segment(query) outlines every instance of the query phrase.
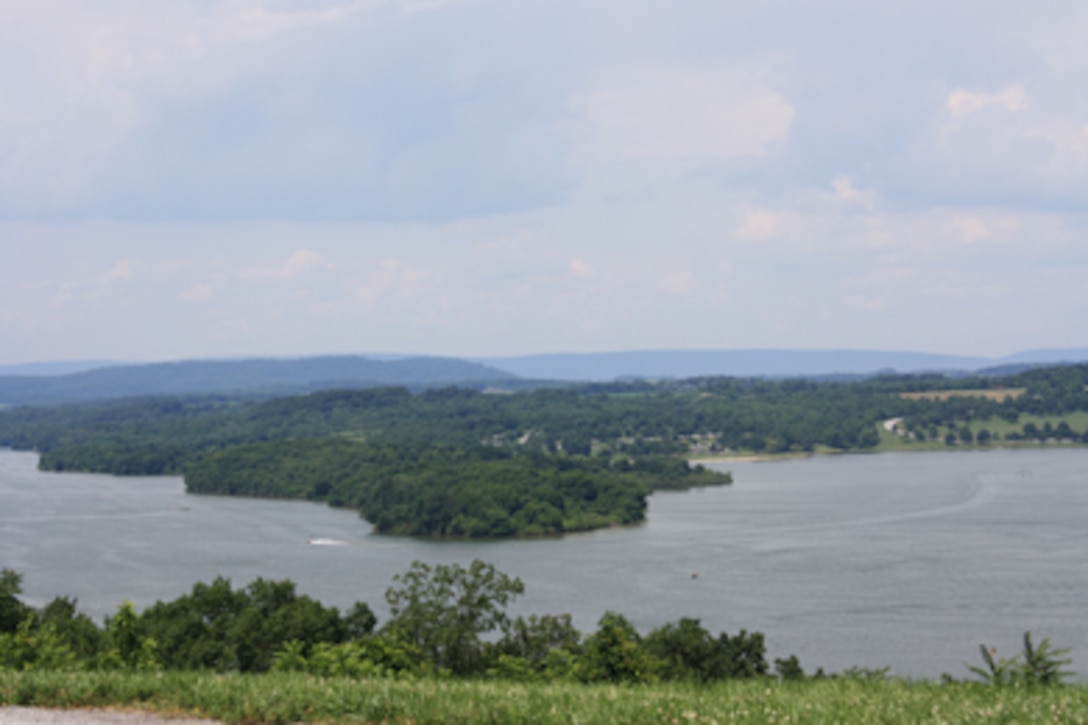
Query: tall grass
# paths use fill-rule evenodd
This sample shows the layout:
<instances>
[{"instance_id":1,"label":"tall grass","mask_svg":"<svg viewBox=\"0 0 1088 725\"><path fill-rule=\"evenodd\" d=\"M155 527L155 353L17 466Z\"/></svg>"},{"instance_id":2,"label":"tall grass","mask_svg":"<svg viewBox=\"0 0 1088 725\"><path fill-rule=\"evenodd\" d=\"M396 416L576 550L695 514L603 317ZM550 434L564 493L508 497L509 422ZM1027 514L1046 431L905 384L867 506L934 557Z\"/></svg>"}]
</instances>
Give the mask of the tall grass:
<instances>
[{"instance_id":1,"label":"tall grass","mask_svg":"<svg viewBox=\"0 0 1088 725\"><path fill-rule=\"evenodd\" d=\"M977 683L915 683L893 680L839 679L790 683L768 680L726 682L710 686L687 685L595 686L576 684L517 684L494 681L425 680L421 681L328 679L296 674L218 675L193 673L51 672L8 672L0 672L0 704L35 705L50 707L118 707L219 719L229 722L428 723L456 725L542 723L668 723L672 725L722 723L1038 723L1042 722L1083 723L1088 719L1088 687L1080 685L1043 688L1000 688Z\"/></svg>"}]
</instances>

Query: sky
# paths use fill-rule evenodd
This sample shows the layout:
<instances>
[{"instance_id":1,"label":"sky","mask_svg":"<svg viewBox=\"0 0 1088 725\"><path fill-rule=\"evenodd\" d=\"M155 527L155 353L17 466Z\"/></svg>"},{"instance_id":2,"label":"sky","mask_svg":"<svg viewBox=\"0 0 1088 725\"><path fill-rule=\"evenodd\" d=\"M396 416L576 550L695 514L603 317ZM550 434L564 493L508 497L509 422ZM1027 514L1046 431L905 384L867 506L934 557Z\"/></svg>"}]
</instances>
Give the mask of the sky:
<instances>
[{"instance_id":1,"label":"sky","mask_svg":"<svg viewBox=\"0 0 1088 725\"><path fill-rule=\"evenodd\" d=\"M637 0L0 0L0 364L89 359L144 361L218 357L387 353L475 356L618 350L771 348L901 350L995 357L1026 349L1088 346L1088 21L1088 3L1053 1Z\"/></svg>"}]
</instances>

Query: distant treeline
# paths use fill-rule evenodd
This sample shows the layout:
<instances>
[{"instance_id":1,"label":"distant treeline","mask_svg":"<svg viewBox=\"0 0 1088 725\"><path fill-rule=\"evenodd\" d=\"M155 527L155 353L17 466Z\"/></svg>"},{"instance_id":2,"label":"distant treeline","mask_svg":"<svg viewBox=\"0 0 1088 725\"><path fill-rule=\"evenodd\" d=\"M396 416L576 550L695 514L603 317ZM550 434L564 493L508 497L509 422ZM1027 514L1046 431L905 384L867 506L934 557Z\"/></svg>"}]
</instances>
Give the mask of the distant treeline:
<instances>
[{"instance_id":1,"label":"distant treeline","mask_svg":"<svg viewBox=\"0 0 1088 725\"><path fill-rule=\"evenodd\" d=\"M220 396L129 399L73 406L0 410L0 445L42 453L42 468L126 474L183 473L188 463L204 453L245 443L351 434L372 442L445 444L466 447L484 445L559 452L575 456L688 452L694 442L714 450L779 453L811 451L821 446L842 450L866 449L878 445L877 423L898 416L920 429L935 425L949 426L992 417L1014 418L1023 414L1054 415L1088 410L1088 364L1036 369L1008 377L948 378L937 375L887 376L854 383L707 378L657 384L643 382L604 384L498 395L455 387L413 393L404 388L328 391L261 402ZM966 397L932 400L905 399L901 393L947 389L991 391L1023 389L1024 394L1003 400Z\"/></svg>"},{"instance_id":2,"label":"distant treeline","mask_svg":"<svg viewBox=\"0 0 1088 725\"><path fill-rule=\"evenodd\" d=\"M877 445L876 422L902 411L906 402L864 385L712 379L662 386L643 384L590 386L496 395L454 387L414 394L403 388L331 391L258 403L222 397L137 399L51 408L22 408L0 412L0 444L41 452L43 468L129 474L183 473L188 463L206 452L244 443L350 434L373 442L512 447L583 456L605 453L633 455L686 452L686 437L711 433L718 448L761 451L811 450L822 445L845 450Z\"/></svg>"}]
</instances>

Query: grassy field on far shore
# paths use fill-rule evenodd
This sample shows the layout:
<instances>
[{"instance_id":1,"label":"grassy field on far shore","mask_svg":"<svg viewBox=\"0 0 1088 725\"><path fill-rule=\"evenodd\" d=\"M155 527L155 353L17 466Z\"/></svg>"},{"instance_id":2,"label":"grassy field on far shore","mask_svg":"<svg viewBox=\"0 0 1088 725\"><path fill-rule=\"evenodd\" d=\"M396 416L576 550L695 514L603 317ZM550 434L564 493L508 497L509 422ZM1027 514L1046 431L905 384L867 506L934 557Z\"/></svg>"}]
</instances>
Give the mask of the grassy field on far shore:
<instances>
[{"instance_id":1,"label":"grassy field on far shore","mask_svg":"<svg viewBox=\"0 0 1088 725\"><path fill-rule=\"evenodd\" d=\"M944 441L944 436L951 430L943 425L938 428L938 438L921 441L887 430L881 424L879 431L881 441L876 450L880 452L887 451L906 451L947 450L961 448L969 448L982 449L1000 447L1007 448L1035 448L1047 445L1074 445L1068 442L1053 442L1041 443L1034 440L1012 441L1006 439L1009 433L1020 433L1026 424L1032 423L1041 431L1048 422L1054 428L1064 421L1076 434L1081 434L1088 429L1088 412L1076 411L1057 416L1020 415L1017 422L1011 423L998 417L970 421L967 425L976 439L980 430L988 430L991 434L999 436L999 440L992 440L986 445L958 443L954 446L948 446ZM955 428L953 432L957 433L962 425Z\"/></svg>"},{"instance_id":2,"label":"grassy field on far shore","mask_svg":"<svg viewBox=\"0 0 1088 725\"><path fill-rule=\"evenodd\" d=\"M1023 388L1003 388L1001 389L979 390L944 390L911 392L899 393L900 397L905 399L942 401L955 397L966 397L983 398L1002 402L1006 397L1016 399L1027 391Z\"/></svg>"},{"instance_id":3,"label":"grassy field on far shore","mask_svg":"<svg viewBox=\"0 0 1088 725\"><path fill-rule=\"evenodd\" d=\"M997 448L1037 448L1047 446L1063 446L1086 445L1079 442L1061 441L1050 441L1043 443L1034 440L1006 441L1008 433L1020 433L1026 424L1032 423L1041 431L1048 422L1054 428L1064 421L1075 433L1081 434L1088 429L1088 411L1077 411L1056 416L1021 415L1016 423L1011 423L999 417L971 421L967 426L971 431L973 439L983 429L998 437L985 445L958 442L953 446L946 445L943 437L951 430L945 426L938 427L938 438L920 441L886 429L883 424L877 426L880 439L879 445L874 449L858 452L909 452L961 450L983 450ZM826 446L818 446L811 452L794 451L779 453L770 453L750 451L737 451L710 453L702 453L686 456L691 462L704 464L719 463L784 460L824 454L845 453L844 451ZM962 424L953 430L957 434Z\"/></svg>"}]
</instances>

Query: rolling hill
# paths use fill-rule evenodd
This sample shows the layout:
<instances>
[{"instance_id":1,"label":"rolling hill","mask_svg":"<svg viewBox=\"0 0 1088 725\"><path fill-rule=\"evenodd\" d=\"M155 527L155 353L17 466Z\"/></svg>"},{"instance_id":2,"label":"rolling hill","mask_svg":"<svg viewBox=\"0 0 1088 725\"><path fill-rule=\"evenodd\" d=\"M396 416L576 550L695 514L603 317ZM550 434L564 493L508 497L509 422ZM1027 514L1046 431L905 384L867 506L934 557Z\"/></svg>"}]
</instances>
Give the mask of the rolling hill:
<instances>
[{"instance_id":1,"label":"rolling hill","mask_svg":"<svg viewBox=\"0 0 1088 725\"><path fill-rule=\"evenodd\" d=\"M419 357L390 360L377 360L359 356L332 356L294 359L266 359L211 361L188 361L139 365L116 365L60 375L0 375L0 403L7 405L40 405L139 396L223 393L228 394L292 394L314 390L395 385L416 388L452 385L483 386L514 380L515 375L478 363L449 358Z\"/></svg>"}]
</instances>

